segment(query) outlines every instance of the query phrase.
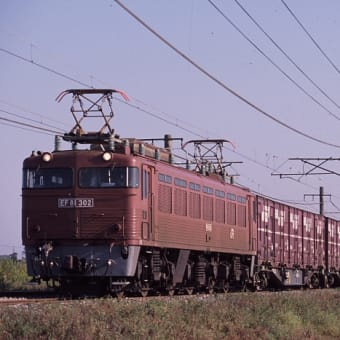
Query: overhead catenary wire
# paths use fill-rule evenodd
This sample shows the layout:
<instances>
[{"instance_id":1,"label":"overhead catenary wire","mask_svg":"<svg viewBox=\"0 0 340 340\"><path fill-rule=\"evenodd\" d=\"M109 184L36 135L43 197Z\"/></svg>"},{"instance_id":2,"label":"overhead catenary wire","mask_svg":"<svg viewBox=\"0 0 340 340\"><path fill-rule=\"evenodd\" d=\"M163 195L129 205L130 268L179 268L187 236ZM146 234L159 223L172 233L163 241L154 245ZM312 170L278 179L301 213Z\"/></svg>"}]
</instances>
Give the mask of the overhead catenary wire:
<instances>
[{"instance_id":1,"label":"overhead catenary wire","mask_svg":"<svg viewBox=\"0 0 340 340\"><path fill-rule=\"evenodd\" d=\"M312 206L317 205L320 203L318 202L312 202L300 201L294 200L282 199L268 195L252 190L255 194L260 196L271 200L280 202L288 204L295 204L305 206Z\"/></svg>"},{"instance_id":2,"label":"overhead catenary wire","mask_svg":"<svg viewBox=\"0 0 340 340\"><path fill-rule=\"evenodd\" d=\"M340 211L340 207L337 206L332 200L332 195L330 198L330 201L329 201L333 206L334 207L338 210Z\"/></svg>"},{"instance_id":3,"label":"overhead catenary wire","mask_svg":"<svg viewBox=\"0 0 340 340\"><path fill-rule=\"evenodd\" d=\"M8 50L0 47L0 51L1 51L19 59L23 61L27 62L45 70L61 77L79 84L88 88L93 88L93 86L78 80L54 69L33 61L20 55L19 55ZM161 120L177 127L185 131L190 132L192 132L178 124L173 123L167 119L166 118L162 118L154 114L150 111L144 109L139 106L126 102L121 101L119 98L114 98L118 101L122 102L127 105L134 108L149 114Z\"/></svg>"},{"instance_id":4,"label":"overhead catenary wire","mask_svg":"<svg viewBox=\"0 0 340 340\"><path fill-rule=\"evenodd\" d=\"M14 120L3 117L0 117L0 120L10 123L16 124L27 127L43 131L49 132L60 135L61 133L61 131L58 131L45 128L30 124Z\"/></svg>"},{"instance_id":5,"label":"overhead catenary wire","mask_svg":"<svg viewBox=\"0 0 340 340\"><path fill-rule=\"evenodd\" d=\"M196 136L202 138L206 137L186 128L178 124L171 122L169 119L161 117L155 113L154 113L149 110L144 109L139 106L141 105L134 105L129 102L123 101L118 98L114 99L124 104L134 108L166 123L174 126ZM54 69L41 65L44 70L52 73L56 75L67 79L72 80L81 85L82 82ZM245 159L250 161L260 166L264 167L273 171L278 170L269 167L254 159L246 155L235 150L229 150L239 155ZM5 49L0 49L1 50L8 51L10 55L26 62L31 63L30 60ZM82 83L88 87L91 85ZM36 66L39 66L35 63L32 63Z\"/></svg>"},{"instance_id":6,"label":"overhead catenary wire","mask_svg":"<svg viewBox=\"0 0 340 340\"><path fill-rule=\"evenodd\" d=\"M114 99L121 102L124 104L134 108L166 123L172 125L177 128L181 129L200 138L204 138L206 137L186 128L183 126L172 122L168 119L160 116L155 113L148 110L144 109L139 105L135 105L117 98ZM233 149L228 150L237 154L245 159L250 161L259 166L264 167L273 171L275 171L278 169L274 169L240 152ZM41 65L44 70L52 73L58 76L65 78L69 80L73 79L77 84L81 83L80 81L69 76L64 73L55 70ZM26 58L20 56L13 53L9 54L13 56L18 58L26 62L31 63L31 61ZM290 178L300 184L305 184L293 178ZM308 186L313 188L312 186L308 185ZM39 66L37 65L34 63L35 66ZM224 148L228 149L226 146Z\"/></svg>"},{"instance_id":7,"label":"overhead catenary wire","mask_svg":"<svg viewBox=\"0 0 340 340\"><path fill-rule=\"evenodd\" d=\"M168 119L160 116L150 110L143 109L140 105L136 105L129 103L131 102L124 101L118 98L113 98L117 101L123 103L123 104L136 109L164 122L175 127L183 130L198 137L202 138L206 138L206 137L191 130L187 129L181 125L172 122ZM48 68L43 65L41 65L44 70L52 73L61 77L68 79L73 79L73 78L63 73L50 68ZM31 63L30 59L25 58L10 51L8 51L11 56L16 57L26 62ZM232 151L253 162L259 165L264 165L249 157L238 152L234 150L232 150ZM76 79L74 79L74 80L77 84L82 83ZM135 100L143 104L145 104L138 100ZM166 114L167 118L170 115ZM4 49L2 49L6 51L8 50ZM36 65L37 66L38 65L34 63L34 65Z\"/></svg>"},{"instance_id":8,"label":"overhead catenary wire","mask_svg":"<svg viewBox=\"0 0 340 340\"><path fill-rule=\"evenodd\" d=\"M167 124L175 126L175 127L187 132L200 138L205 138L205 136L204 136L175 123L174 123L167 119L165 119L150 111L142 108L139 106L129 103L118 98L116 100L121 102L126 105L128 105L155 118L167 123ZM229 151L230 151L255 164L258 166L263 167L272 171L275 172L283 165L286 161L281 165L277 168L273 168L260 162L259 161L248 156L241 152L234 149L235 148L230 148L226 146L223 147ZM301 182L301 181L294 178L288 178L291 180L305 186L309 188L316 189L314 186Z\"/></svg>"},{"instance_id":9,"label":"overhead catenary wire","mask_svg":"<svg viewBox=\"0 0 340 340\"><path fill-rule=\"evenodd\" d=\"M157 119L175 127L191 134L193 134L201 138L205 138L204 136L193 132L193 131L188 129L183 126L182 126L177 123L175 123L168 119L161 117L158 115L149 110L144 109L138 105L132 104L122 100L118 98L114 98L118 101L136 109L149 115Z\"/></svg>"},{"instance_id":10,"label":"overhead catenary wire","mask_svg":"<svg viewBox=\"0 0 340 340\"><path fill-rule=\"evenodd\" d=\"M246 104L254 109L266 117L270 119L289 130L306 138L325 145L331 146L336 148L340 148L340 145L324 141L318 138L312 136L302 131L295 128L280 120L256 105L241 95L221 81L195 62L185 54L167 40L147 24L119 0L114 0L118 5L137 21L166 45L188 62L198 70L224 89Z\"/></svg>"},{"instance_id":11,"label":"overhead catenary wire","mask_svg":"<svg viewBox=\"0 0 340 340\"><path fill-rule=\"evenodd\" d=\"M318 43L309 32L302 23L297 17L291 9L284 0L281 0L282 3L291 15L302 29L314 44L317 48L336 71L340 74L340 70L339 69L336 65L325 52Z\"/></svg>"},{"instance_id":12,"label":"overhead catenary wire","mask_svg":"<svg viewBox=\"0 0 340 340\"><path fill-rule=\"evenodd\" d=\"M18 129L34 133L44 134L45 135L53 136L56 134L52 133L43 131L37 131L36 129L30 128L26 128L19 125L21 124L9 123L5 123L0 121L0 125L7 126L16 129Z\"/></svg>"},{"instance_id":13,"label":"overhead catenary wire","mask_svg":"<svg viewBox=\"0 0 340 340\"><path fill-rule=\"evenodd\" d=\"M93 88L93 87L76 79L54 69L45 66L41 64L38 64L26 58L5 49L0 49L0 50L4 51L9 52L8 54L21 60L43 69L44 70L53 74L72 81L87 87ZM115 100L120 101L125 104L149 115L175 127L201 138L207 138L202 135L192 131L177 123L171 122L169 119L161 117L152 111L141 108L140 105L135 105L128 102L123 101L118 98L114 98ZM276 170L252 158L233 149L234 150L228 149L231 151L250 161L259 166L264 167L273 171L277 171ZM306 185L314 189L313 187L302 182L291 178L300 184ZM165 117L170 117L167 113ZM145 104L140 101L136 101L143 104Z\"/></svg>"},{"instance_id":14,"label":"overhead catenary wire","mask_svg":"<svg viewBox=\"0 0 340 340\"><path fill-rule=\"evenodd\" d=\"M86 87L93 88L91 85L87 84L76 79L66 75L51 68L41 64L29 59L19 55L4 48L0 47L0 51L1 51L9 55L13 56L26 62L28 62L40 68L48 71L57 75Z\"/></svg>"},{"instance_id":15,"label":"overhead catenary wire","mask_svg":"<svg viewBox=\"0 0 340 340\"><path fill-rule=\"evenodd\" d=\"M321 88L287 53L263 28L245 8L238 0L233 0L241 9L259 29L271 42L294 66L304 77L310 81L313 86L319 90L324 96L338 108L340 109L340 105L333 99L328 95L326 91ZM210 0L207 0L234 28L264 56L282 73L302 91L319 106L328 113L335 119L340 120L340 117L335 114L318 101L315 97L309 94L304 88L294 81L291 77L272 61L272 59L265 55L263 51L258 48L256 44L251 41L226 15L221 9Z\"/></svg>"},{"instance_id":16,"label":"overhead catenary wire","mask_svg":"<svg viewBox=\"0 0 340 340\"><path fill-rule=\"evenodd\" d=\"M44 122L29 118L22 115L13 113L6 110L0 109L0 112L2 112L15 117L24 119L34 123L38 123L39 124L44 125L51 128L59 129L59 127L45 123Z\"/></svg>"},{"instance_id":17,"label":"overhead catenary wire","mask_svg":"<svg viewBox=\"0 0 340 340\"><path fill-rule=\"evenodd\" d=\"M44 119L60 125L66 126L66 124L65 123L47 116L40 113L35 112L29 109L19 105L15 104L12 103L6 100L0 99L0 102L6 105L14 108L18 110L23 111L35 116L39 117L40 119ZM44 124L48 125L45 123L44 123ZM55 126L50 126L53 127Z\"/></svg>"},{"instance_id":18,"label":"overhead catenary wire","mask_svg":"<svg viewBox=\"0 0 340 340\"><path fill-rule=\"evenodd\" d=\"M213 76L178 49L164 38L141 19L118 0L114 1L120 6L130 15L134 18L148 30L179 55L190 63L200 71L218 84L253 108L280 124L292 130L297 133L302 135L310 139L312 139L321 143L339 148L339 146L334 144L329 143L319 140L300 131L280 121L266 112L259 108L249 101L241 96L237 93L228 87L223 83Z\"/></svg>"}]
</instances>

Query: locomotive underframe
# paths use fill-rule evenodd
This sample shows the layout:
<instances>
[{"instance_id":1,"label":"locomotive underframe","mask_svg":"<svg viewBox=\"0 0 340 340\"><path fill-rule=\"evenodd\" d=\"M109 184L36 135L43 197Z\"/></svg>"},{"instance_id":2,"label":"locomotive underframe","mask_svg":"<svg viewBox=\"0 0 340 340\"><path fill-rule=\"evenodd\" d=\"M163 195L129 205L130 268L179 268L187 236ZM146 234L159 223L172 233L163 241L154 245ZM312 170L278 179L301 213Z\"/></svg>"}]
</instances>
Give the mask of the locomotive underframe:
<instances>
[{"instance_id":1,"label":"locomotive underframe","mask_svg":"<svg viewBox=\"0 0 340 340\"><path fill-rule=\"evenodd\" d=\"M323 267L314 268L310 266L303 267L297 266L288 269L284 263L277 267L273 267L270 263L263 263L255 269L254 284L258 290L275 289L280 289L300 287L315 289L320 288L329 288L339 286L340 282L340 271L338 271L334 268L327 270Z\"/></svg>"},{"instance_id":2,"label":"locomotive underframe","mask_svg":"<svg viewBox=\"0 0 340 340\"><path fill-rule=\"evenodd\" d=\"M96 294L101 293L109 293L120 296L126 293L145 296L150 293L155 294L165 293L171 295L175 293L211 292L226 292L230 290L260 290L294 288L298 287L319 288L338 286L340 282L340 274L337 270L326 271L322 268L314 269L310 267L304 268L288 268L284 265L274 268L268 263L256 264L256 256L181 249L148 247L144 246L81 245L75 246L54 246L50 243L45 243L40 247L26 247L28 273L38 281L52 281L54 286L61 287L64 292L75 294L95 290Z\"/></svg>"},{"instance_id":3,"label":"locomotive underframe","mask_svg":"<svg viewBox=\"0 0 340 340\"><path fill-rule=\"evenodd\" d=\"M58 286L74 294L83 291L89 291L89 286L97 287L98 292L108 292L119 295L125 292L132 293L139 293L144 296L150 292L155 293L167 293L171 295L176 292L185 292L190 294L194 291L199 292L209 292L218 291L225 292L231 289L246 289L253 286L252 279L255 266L255 256L208 252L190 250L139 246L105 246L99 245L53 246L48 242L39 247L26 247L28 273L37 281L47 281L52 280L53 284Z\"/></svg>"}]
</instances>

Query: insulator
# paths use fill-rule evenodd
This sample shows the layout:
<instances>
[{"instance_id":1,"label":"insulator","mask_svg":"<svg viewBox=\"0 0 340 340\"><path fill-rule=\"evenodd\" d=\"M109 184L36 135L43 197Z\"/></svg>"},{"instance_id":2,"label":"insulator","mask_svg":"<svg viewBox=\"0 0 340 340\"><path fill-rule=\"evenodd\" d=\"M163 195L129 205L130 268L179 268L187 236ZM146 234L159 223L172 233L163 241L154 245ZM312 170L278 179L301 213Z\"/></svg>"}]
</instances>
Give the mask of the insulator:
<instances>
[{"instance_id":1,"label":"insulator","mask_svg":"<svg viewBox=\"0 0 340 340\"><path fill-rule=\"evenodd\" d=\"M112 135L110 135L109 140L109 150L114 151L115 147L115 143L114 136Z\"/></svg>"},{"instance_id":2,"label":"insulator","mask_svg":"<svg viewBox=\"0 0 340 340\"><path fill-rule=\"evenodd\" d=\"M161 150L157 149L155 151L155 159L160 160L160 151Z\"/></svg>"},{"instance_id":3,"label":"insulator","mask_svg":"<svg viewBox=\"0 0 340 340\"><path fill-rule=\"evenodd\" d=\"M139 144L139 154L141 155L145 155L145 148L144 144Z\"/></svg>"},{"instance_id":4,"label":"insulator","mask_svg":"<svg viewBox=\"0 0 340 340\"><path fill-rule=\"evenodd\" d=\"M61 149L61 145L62 137L58 135L56 135L55 138L55 151L60 151Z\"/></svg>"}]
</instances>

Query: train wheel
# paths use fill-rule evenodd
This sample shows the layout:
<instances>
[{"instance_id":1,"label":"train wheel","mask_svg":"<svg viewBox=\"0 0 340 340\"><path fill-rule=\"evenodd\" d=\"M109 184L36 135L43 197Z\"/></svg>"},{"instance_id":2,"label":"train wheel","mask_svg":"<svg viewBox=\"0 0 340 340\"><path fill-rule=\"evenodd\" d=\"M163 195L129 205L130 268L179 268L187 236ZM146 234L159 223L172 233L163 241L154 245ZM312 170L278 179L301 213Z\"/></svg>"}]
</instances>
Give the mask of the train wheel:
<instances>
[{"instance_id":1,"label":"train wheel","mask_svg":"<svg viewBox=\"0 0 340 340\"><path fill-rule=\"evenodd\" d=\"M167 289L167 292L169 296L174 296L175 292L175 289L171 288Z\"/></svg>"},{"instance_id":2,"label":"train wheel","mask_svg":"<svg viewBox=\"0 0 340 340\"><path fill-rule=\"evenodd\" d=\"M208 287L207 291L209 295L210 294L213 294L214 292L214 288L212 287Z\"/></svg>"},{"instance_id":3,"label":"train wheel","mask_svg":"<svg viewBox=\"0 0 340 340\"><path fill-rule=\"evenodd\" d=\"M255 277L256 287L257 290L263 290L267 289L269 285L268 283L268 279L265 273L261 272L257 273L255 273Z\"/></svg>"},{"instance_id":4,"label":"train wheel","mask_svg":"<svg viewBox=\"0 0 340 340\"><path fill-rule=\"evenodd\" d=\"M207 286L207 291L209 294L213 294L214 293L215 281L214 282L213 278L209 278Z\"/></svg>"},{"instance_id":5,"label":"train wheel","mask_svg":"<svg viewBox=\"0 0 340 340\"><path fill-rule=\"evenodd\" d=\"M209 284L207 288L208 295L209 294L213 294L214 292L214 285L213 284Z\"/></svg>"},{"instance_id":6,"label":"train wheel","mask_svg":"<svg viewBox=\"0 0 340 340\"><path fill-rule=\"evenodd\" d=\"M230 288L229 283L227 282L225 283L224 283L221 289L222 293L226 293L229 292Z\"/></svg>"},{"instance_id":7,"label":"train wheel","mask_svg":"<svg viewBox=\"0 0 340 340\"><path fill-rule=\"evenodd\" d=\"M309 288L314 289L316 289L320 287L320 283L319 276L317 273L313 273L310 279L310 281Z\"/></svg>"},{"instance_id":8,"label":"train wheel","mask_svg":"<svg viewBox=\"0 0 340 340\"><path fill-rule=\"evenodd\" d=\"M332 274L328 274L330 275L327 275L327 280L326 278L327 282L327 288L333 287L335 283L335 279L333 275Z\"/></svg>"},{"instance_id":9,"label":"train wheel","mask_svg":"<svg viewBox=\"0 0 340 340\"><path fill-rule=\"evenodd\" d=\"M194 290L191 286L190 288L188 287L184 289L186 290L184 291L188 294L186 295L192 295L193 294L193 290Z\"/></svg>"},{"instance_id":10,"label":"train wheel","mask_svg":"<svg viewBox=\"0 0 340 340\"><path fill-rule=\"evenodd\" d=\"M120 290L115 292L115 296L119 299L120 299L124 298L125 294L124 290Z\"/></svg>"},{"instance_id":11,"label":"train wheel","mask_svg":"<svg viewBox=\"0 0 340 340\"><path fill-rule=\"evenodd\" d=\"M147 288L142 288L139 290L139 294L142 296L140 297L147 297L149 292L149 289Z\"/></svg>"}]
</instances>

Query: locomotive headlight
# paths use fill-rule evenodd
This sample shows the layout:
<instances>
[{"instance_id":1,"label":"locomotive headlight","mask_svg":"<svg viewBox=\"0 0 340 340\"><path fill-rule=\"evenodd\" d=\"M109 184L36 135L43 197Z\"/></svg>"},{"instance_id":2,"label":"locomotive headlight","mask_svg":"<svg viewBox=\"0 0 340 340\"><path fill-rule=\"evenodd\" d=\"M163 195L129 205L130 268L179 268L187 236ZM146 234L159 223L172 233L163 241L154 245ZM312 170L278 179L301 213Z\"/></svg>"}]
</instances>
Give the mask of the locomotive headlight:
<instances>
[{"instance_id":1,"label":"locomotive headlight","mask_svg":"<svg viewBox=\"0 0 340 340\"><path fill-rule=\"evenodd\" d=\"M44 152L41 157L43 158L41 159L45 162L50 162L53 158L52 154L48 152Z\"/></svg>"},{"instance_id":2,"label":"locomotive headlight","mask_svg":"<svg viewBox=\"0 0 340 340\"><path fill-rule=\"evenodd\" d=\"M109 162L112 158L112 153L108 151L104 152L102 155L102 159L107 162L108 160Z\"/></svg>"}]
</instances>

